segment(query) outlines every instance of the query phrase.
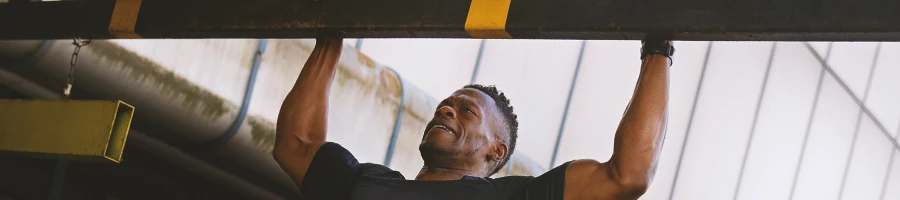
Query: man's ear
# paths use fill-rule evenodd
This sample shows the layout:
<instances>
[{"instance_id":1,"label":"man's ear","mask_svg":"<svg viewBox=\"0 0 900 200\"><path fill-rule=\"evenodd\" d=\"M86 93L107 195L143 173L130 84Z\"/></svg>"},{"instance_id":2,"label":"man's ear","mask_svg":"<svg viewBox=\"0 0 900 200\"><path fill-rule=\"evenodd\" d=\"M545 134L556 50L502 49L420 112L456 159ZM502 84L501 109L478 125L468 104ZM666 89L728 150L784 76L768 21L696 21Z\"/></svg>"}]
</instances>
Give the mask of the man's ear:
<instances>
[{"instance_id":1,"label":"man's ear","mask_svg":"<svg viewBox=\"0 0 900 200\"><path fill-rule=\"evenodd\" d=\"M508 150L507 144L499 143L496 145L494 145L494 147L491 151L490 158L494 161L499 162L507 156Z\"/></svg>"}]
</instances>

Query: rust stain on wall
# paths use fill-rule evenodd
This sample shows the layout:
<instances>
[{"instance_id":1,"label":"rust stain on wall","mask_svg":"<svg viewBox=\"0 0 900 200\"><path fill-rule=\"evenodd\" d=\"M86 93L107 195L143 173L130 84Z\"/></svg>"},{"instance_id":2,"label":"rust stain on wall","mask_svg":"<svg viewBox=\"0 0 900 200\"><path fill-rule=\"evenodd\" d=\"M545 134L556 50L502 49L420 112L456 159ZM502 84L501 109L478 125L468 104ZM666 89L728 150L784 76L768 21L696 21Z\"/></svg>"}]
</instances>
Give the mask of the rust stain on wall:
<instances>
[{"instance_id":1,"label":"rust stain on wall","mask_svg":"<svg viewBox=\"0 0 900 200\"><path fill-rule=\"evenodd\" d=\"M171 98L183 98L182 107L186 109L199 111L203 115L208 117L212 120L216 120L224 114L229 112L237 106L227 101L215 94L197 85L154 62L129 50L109 41L95 41L90 45L85 48L89 48L104 60L111 64L105 67L117 67L129 73L127 75L135 80L144 81L148 81L160 88L160 93L166 97Z\"/></svg>"},{"instance_id":2,"label":"rust stain on wall","mask_svg":"<svg viewBox=\"0 0 900 200\"><path fill-rule=\"evenodd\" d=\"M261 150L265 152L263 153L271 154L274 148L275 136L276 138L275 127L277 125L261 117L257 116L248 116L248 123L251 127L251 134L252 142Z\"/></svg>"}]
</instances>

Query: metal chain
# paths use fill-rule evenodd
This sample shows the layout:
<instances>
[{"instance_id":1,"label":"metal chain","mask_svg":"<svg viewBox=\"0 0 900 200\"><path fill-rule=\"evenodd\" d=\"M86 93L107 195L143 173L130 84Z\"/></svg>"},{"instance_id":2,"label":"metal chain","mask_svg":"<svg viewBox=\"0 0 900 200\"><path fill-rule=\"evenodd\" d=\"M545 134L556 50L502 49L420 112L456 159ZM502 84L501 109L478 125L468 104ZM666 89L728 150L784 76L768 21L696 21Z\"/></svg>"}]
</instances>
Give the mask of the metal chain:
<instances>
[{"instance_id":1,"label":"metal chain","mask_svg":"<svg viewBox=\"0 0 900 200\"><path fill-rule=\"evenodd\" d=\"M74 80L74 72L77 61L79 54L80 49L84 46L89 45L92 39L83 39L75 37L72 44L75 46L74 50L71 56L70 63L70 70L67 78L66 85L63 92L63 99L67 100L70 99L70 95Z\"/></svg>"}]
</instances>

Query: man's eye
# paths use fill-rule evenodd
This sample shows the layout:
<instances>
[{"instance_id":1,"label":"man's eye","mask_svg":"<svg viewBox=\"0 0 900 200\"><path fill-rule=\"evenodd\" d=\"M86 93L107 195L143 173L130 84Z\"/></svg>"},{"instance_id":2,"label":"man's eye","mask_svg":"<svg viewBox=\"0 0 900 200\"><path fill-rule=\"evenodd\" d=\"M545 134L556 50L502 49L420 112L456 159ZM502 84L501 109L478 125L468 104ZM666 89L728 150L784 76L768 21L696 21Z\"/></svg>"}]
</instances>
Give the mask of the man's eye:
<instances>
[{"instance_id":1,"label":"man's eye","mask_svg":"<svg viewBox=\"0 0 900 200\"><path fill-rule=\"evenodd\" d=\"M474 111L473 111L470 109L465 109L465 111L471 114L475 114Z\"/></svg>"}]
</instances>

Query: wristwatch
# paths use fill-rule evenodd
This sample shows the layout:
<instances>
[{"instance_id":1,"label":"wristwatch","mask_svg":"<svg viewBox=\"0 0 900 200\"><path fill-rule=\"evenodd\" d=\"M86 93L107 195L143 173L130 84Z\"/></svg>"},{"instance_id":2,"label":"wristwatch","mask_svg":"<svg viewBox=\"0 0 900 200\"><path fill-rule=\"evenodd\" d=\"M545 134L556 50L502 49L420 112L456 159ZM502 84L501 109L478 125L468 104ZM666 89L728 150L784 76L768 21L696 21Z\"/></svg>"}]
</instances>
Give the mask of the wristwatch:
<instances>
[{"instance_id":1,"label":"wristwatch","mask_svg":"<svg viewBox=\"0 0 900 200\"><path fill-rule=\"evenodd\" d=\"M664 40L644 40L642 45L641 52L641 61L648 56L646 55L654 54L658 54L666 56L669 60L671 65L672 61L673 63L673 59L675 48Z\"/></svg>"}]
</instances>

